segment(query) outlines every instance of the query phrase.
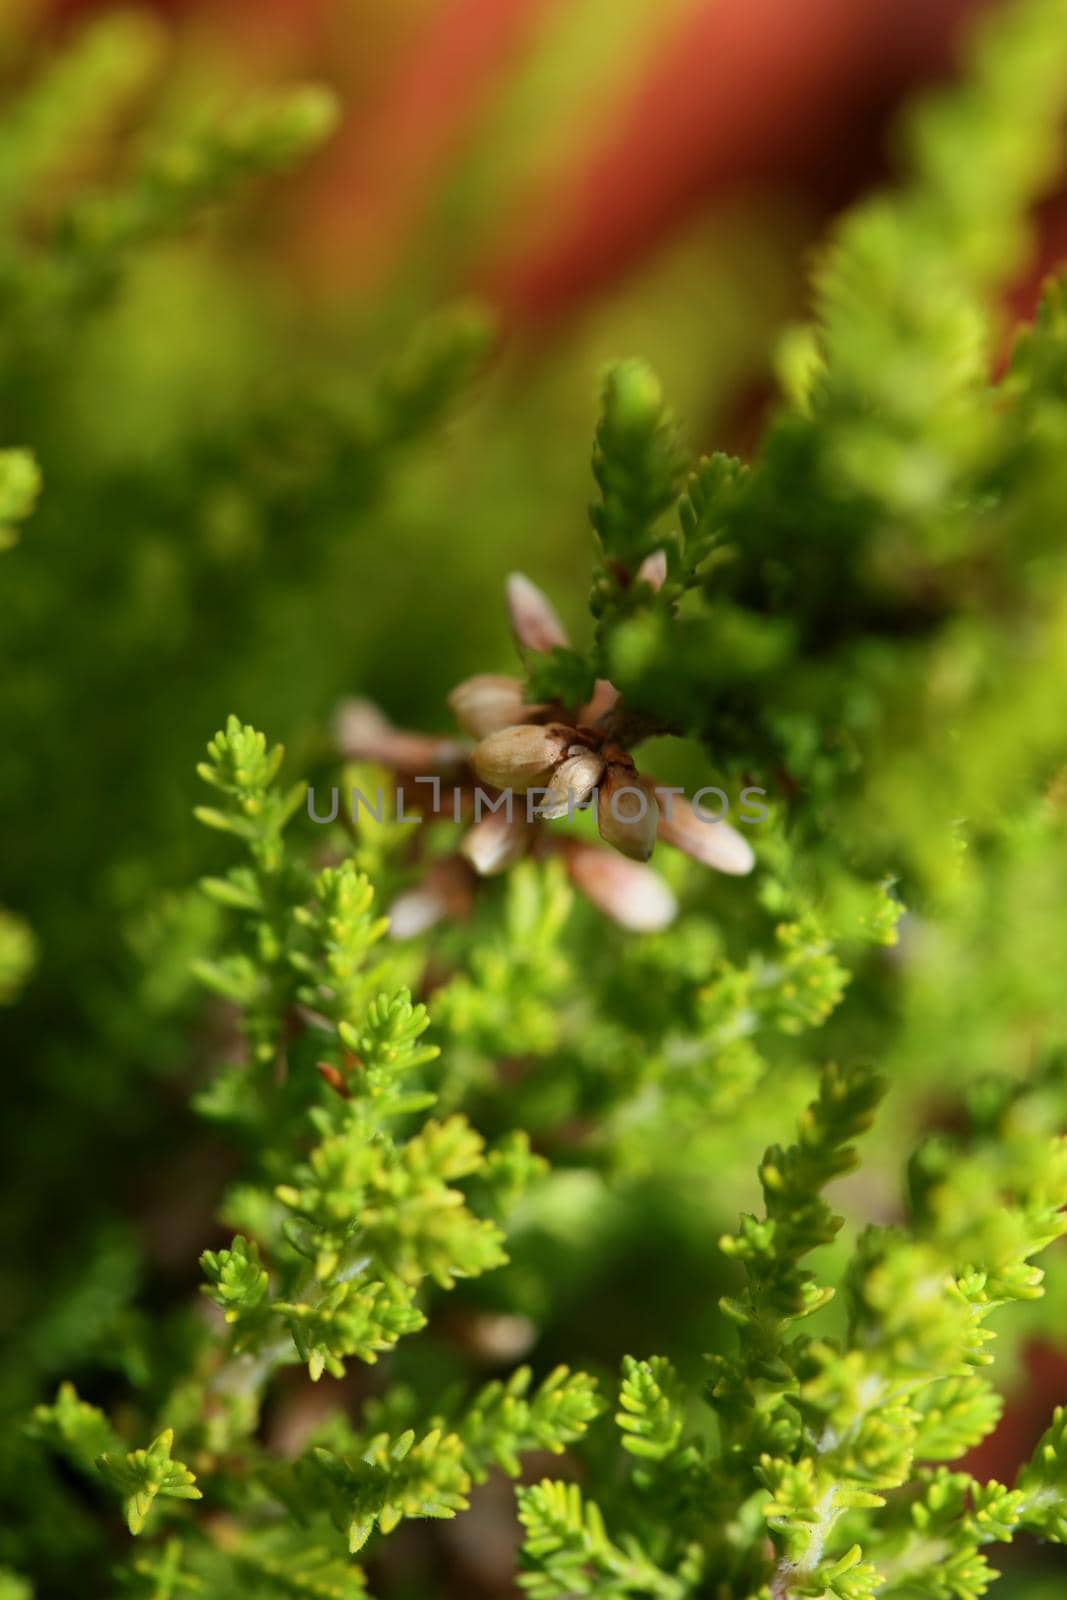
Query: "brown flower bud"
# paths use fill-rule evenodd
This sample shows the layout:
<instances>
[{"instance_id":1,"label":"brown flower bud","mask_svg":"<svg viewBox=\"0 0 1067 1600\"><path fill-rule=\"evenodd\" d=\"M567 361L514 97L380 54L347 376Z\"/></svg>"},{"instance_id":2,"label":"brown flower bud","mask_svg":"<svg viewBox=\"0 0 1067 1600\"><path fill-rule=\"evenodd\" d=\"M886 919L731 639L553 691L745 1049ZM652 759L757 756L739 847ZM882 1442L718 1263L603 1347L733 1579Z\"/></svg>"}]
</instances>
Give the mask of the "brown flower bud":
<instances>
[{"instance_id":1,"label":"brown flower bud","mask_svg":"<svg viewBox=\"0 0 1067 1600\"><path fill-rule=\"evenodd\" d=\"M615 853L584 842L568 840L563 850L568 873L576 889L603 914L627 930L637 932L659 932L671 923L677 913L677 903L669 887L652 868L623 859Z\"/></svg>"},{"instance_id":2,"label":"brown flower bud","mask_svg":"<svg viewBox=\"0 0 1067 1600\"><path fill-rule=\"evenodd\" d=\"M702 816L685 797L676 794L660 809L659 836L664 842L674 846L705 866L729 875L744 875L750 872L755 862L755 855L749 842L728 823Z\"/></svg>"},{"instance_id":3,"label":"brown flower bud","mask_svg":"<svg viewBox=\"0 0 1067 1600\"><path fill-rule=\"evenodd\" d=\"M529 843L530 827L523 809L513 808L510 818L504 811L490 812L479 820L465 835L460 846L461 852L480 876L491 876L504 871L524 854Z\"/></svg>"},{"instance_id":4,"label":"brown flower bud","mask_svg":"<svg viewBox=\"0 0 1067 1600\"><path fill-rule=\"evenodd\" d=\"M597 819L600 835L606 842L633 860L644 861L651 855L656 839L659 809L653 784L626 766L608 765L598 793Z\"/></svg>"},{"instance_id":5,"label":"brown flower bud","mask_svg":"<svg viewBox=\"0 0 1067 1600\"><path fill-rule=\"evenodd\" d=\"M477 745L471 755L471 762L479 779L495 788L523 793L529 788L545 783L564 756L573 736L573 731L559 724L536 725L521 724L503 728L489 735Z\"/></svg>"},{"instance_id":6,"label":"brown flower bud","mask_svg":"<svg viewBox=\"0 0 1067 1600\"><path fill-rule=\"evenodd\" d=\"M537 815L548 820L565 816L587 800L597 785L604 770L604 762L599 752L578 747L558 765L548 783L543 800L537 808Z\"/></svg>"},{"instance_id":7,"label":"brown flower bud","mask_svg":"<svg viewBox=\"0 0 1067 1600\"><path fill-rule=\"evenodd\" d=\"M521 653L528 650L538 653L546 653L555 648L569 648L569 639L552 604L540 589L521 573L512 573L507 580L506 593L508 610L514 637Z\"/></svg>"},{"instance_id":8,"label":"brown flower bud","mask_svg":"<svg viewBox=\"0 0 1067 1600\"><path fill-rule=\"evenodd\" d=\"M522 683L516 678L504 675L482 674L466 679L454 688L448 697L448 704L457 722L464 732L473 738L480 739L503 728L521 723L532 709L524 704Z\"/></svg>"}]
</instances>

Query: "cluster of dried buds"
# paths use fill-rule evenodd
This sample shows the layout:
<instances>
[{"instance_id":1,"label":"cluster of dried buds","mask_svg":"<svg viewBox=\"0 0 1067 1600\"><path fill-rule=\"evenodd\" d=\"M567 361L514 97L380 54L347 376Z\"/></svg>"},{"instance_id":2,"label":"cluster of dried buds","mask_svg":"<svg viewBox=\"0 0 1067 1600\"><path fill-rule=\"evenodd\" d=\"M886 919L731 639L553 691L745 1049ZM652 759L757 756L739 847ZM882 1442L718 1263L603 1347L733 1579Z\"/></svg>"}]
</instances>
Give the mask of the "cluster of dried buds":
<instances>
[{"instance_id":1,"label":"cluster of dried buds","mask_svg":"<svg viewBox=\"0 0 1067 1600\"><path fill-rule=\"evenodd\" d=\"M462 731L476 742L473 748L393 728L366 702L347 702L339 711L338 740L346 757L381 762L402 776L432 771L457 778L463 813L474 818L460 845L461 858L480 876L495 875L531 852L561 854L573 884L606 915L633 931L653 931L668 925L677 911L673 894L661 876L646 865L658 838L706 866L727 874L746 874L755 862L750 844L728 823L699 810L678 790L639 773L627 746L648 735L649 727L628 716L613 685L598 680L591 701L574 713L557 704L528 704L522 679L500 675L480 675L464 681L449 695L449 705ZM570 647L567 636L549 600L524 575L512 574L506 587L513 633L522 657ZM410 891L390 910L394 934L412 933L462 908L463 888L455 863L438 862L420 888ZM541 825L587 807L594 808L600 837L612 849L548 833ZM656 555L647 561L638 577L655 589L664 581L665 563Z\"/></svg>"}]
</instances>

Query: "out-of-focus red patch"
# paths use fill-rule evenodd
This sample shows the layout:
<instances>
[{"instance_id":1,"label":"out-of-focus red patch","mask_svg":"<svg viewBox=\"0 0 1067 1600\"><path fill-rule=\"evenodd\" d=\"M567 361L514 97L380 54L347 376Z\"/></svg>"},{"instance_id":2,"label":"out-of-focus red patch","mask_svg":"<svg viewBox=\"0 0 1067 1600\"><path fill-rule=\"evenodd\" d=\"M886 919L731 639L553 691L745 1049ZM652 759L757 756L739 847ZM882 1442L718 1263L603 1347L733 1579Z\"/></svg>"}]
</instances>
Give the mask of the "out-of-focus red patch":
<instances>
[{"instance_id":1,"label":"out-of-focus red patch","mask_svg":"<svg viewBox=\"0 0 1067 1600\"><path fill-rule=\"evenodd\" d=\"M356 276L366 285L393 261L442 173L475 120L489 92L499 82L543 15L564 0L438 0L411 34L380 90L364 112L356 108L324 169L317 201L324 224L317 232L319 242L349 278Z\"/></svg>"},{"instance_id":2,"label":"out-of-focus red patch","mask_svg":"<svg viewBox=\"0 0 1067 1600\"><path fill-rule=\"evenodd\" d=\"M964 1459L962 1467L980 1479L996 1478L1000 1482L1011 1483L1019 1466L1030 1457L1038 1440L1048 1426L1053 1408L1067 1402L1067 1353L1040 1341L1028 1345L1026 1353L1026 1380L1020 1391L1011 1399L996 1430Z\"/></svg>"},{"instance_id":3,"label":"out-of-focus red patch","mask_svg":"<svg viewBox=\"0 0 1067 1600\"><path fill-rule=\"evenodd\" d=\"M1004 0L835 0L697 0L663 36L610 126L592 130L537 200L525 192L498 222L495 240L470 276L512 323L536 323L577 309L644 259L695 213L743 187L791 189L808 197L813 217L828 214L881 175L887 118L911 85L948 67L962 26L974 12ZM142 0L186 27L228 38L252 76L319 72L338 85L348 106L344 127L318 164L302 210L299 254L315 278L342 284L348 293L373 288L406 256L426 206L492 92L503 83L549 10L567 0L432 0L393 12L344 8L340 0ZM1010 307L1023 319L1032 315L1043 275L1067 259L1067 196L1043 214L1040 268L1014 291ZM51 15L62 20L103 8L111 0L44 0Z\"/></svg>"},{"instance_id":4,"label":"out-of-focus red patch","mask_svg":"<svg viewBox=\"0 0 1067 1600\"><path fill-rule=\"evenodd\" d=\"M792 0L706 0L663 43L619 119L577 172L561 173L539 216L527 218L518 252L508 251L483 270L495 296L517 320L565 311L636 262L699 206L745 184L798 184L834 206L870 177L878 162L886 115L907 85L947 66L961 21L990 0L811 0L801 8Z\"/></svg>"},{"instance_id":5,"label":"out-of-focus red patch","mask_svg":"<svg viewBox=\"0 0 1067 1600\"><path fill-rule=\"evenodd\" d=\"M1035 315L1044 283L1049 276L1062 272L1067 266L1067 191L1062 191L1040 208L1037 219L1039 238L1037 259L1032 269L1010 295L1010 308L1016 321L1031 321Z\"/></svg>"}]
</instances>

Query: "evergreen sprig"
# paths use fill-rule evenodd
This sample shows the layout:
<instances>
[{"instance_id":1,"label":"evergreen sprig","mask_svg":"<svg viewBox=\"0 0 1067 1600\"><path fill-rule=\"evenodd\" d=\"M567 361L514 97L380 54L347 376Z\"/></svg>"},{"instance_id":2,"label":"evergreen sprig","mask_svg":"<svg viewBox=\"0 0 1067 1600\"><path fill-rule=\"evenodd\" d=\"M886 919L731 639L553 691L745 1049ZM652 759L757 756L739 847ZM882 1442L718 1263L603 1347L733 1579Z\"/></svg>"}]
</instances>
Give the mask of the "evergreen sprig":
<instances>
[{"instance_id":1,"label":"evergreen sprig","mask_svg":"<svg viewBox=\"0 0 1067 1600\"><path fill-rule=\"evenodd\" d=\"M131 1534L137 1535L143 1531L148 1515L157 1499L199 1500L203 1493L196 1486L195 1476L185 1464L172 1458L173 1429L166 1429L146 1448L123 1454L104 1453L97 1463L99 1471L112 1490L122 1498L125 1517Z\"/></svg>"},{"instance_id":2,"label":"evergreen sprig","mask_svg":"<svg viewBox=\"0 0 1067 1600\"><path fill-rule=\"evenodd\" d=\"M573 1373L565 1366L558 1366L531 1392L533 1371L527 1366L517 1368L507 1380L493 1380L469 1402L455 1426L463 1443L466 1464L475 1482L484 1482L494 1464L513 1478L521 1473L520 1454L541 1450L561 1455L567 1446L582 1438L591 1422L602 1410L594 1381L582 1372Z\"/></svg>"},{"instance_id":3,"label":"evergreen sprig","mask_svg":"<svg viewBox=\"0 0 1067 1600\"><path fill-rule=\"evenodd\" d=\"M603 554L604 566L594 579L591 607L596 617L623 604L626 591L640 575L641 563L658 549L677 556L678 535L659 531L659 519L676 501L685 459L676 436L675 424L665 406L659 381L644 362L633 360L612 367L605 378L593 457L593 471L602 499L591 507L590 516ZM649 599L649 585L644 584L644 599Z\"/></svg>"},{"instance_id":4,"label":"evergreen sprig","mask_svg":"<svg viewBox=\"0 0 1067 1600\"><path fill-rule=\"evenodd\" d=\"M820 1191L854 1165L853 1139L868 1126L884 1085L869 1071L844 1072L830 1067L791 1147L769 1149L759 1170L767 1207L764 1218L746 1217L725 1248L745 1266L746 1287L723 1306L742 1334L736 1358L715 1357L706 1399L719 1421L720 1445L689 1425L687 1390L667 1360L625 1361L618 1420L623 1448L643 1462L628 1499L613 1508L628 1537L616 1542L598 1507L570 1483L547 1483L519 1494L530 1593L547 1596L593 1593L698 1595L708 1574L762 1600L911 1594L917 1584L948 1600L975 1600L996 1576L981 1551L1027 1527L1057 1540L1063 1537L1062 1417L1059 1413L1013 1489L926 1462L956 1460L996 1426L1000 1403L984 1376L987 1317L1009 1301L1040 1293L1040 1273L1029 1261L1067 1228L1063 1136L1050 1140L1040 1124L1041 1082L1010 1097L991 1126L976 1120L971 1134L981 1151L937 1164L937 1178L900 1228L871 1230L858 1242L843 1278L851 1306L845 1337L798 1338L792 1325L824 1307L833 1289L819 1287L800 1263L810 1250L829 1244L840 1225ZM1015 1187L978 1195L971 1175L1001 1151ZM1004 1125L1014 1113L1019 1121L1014 1139Z\"/></svg>"}]
</instances>

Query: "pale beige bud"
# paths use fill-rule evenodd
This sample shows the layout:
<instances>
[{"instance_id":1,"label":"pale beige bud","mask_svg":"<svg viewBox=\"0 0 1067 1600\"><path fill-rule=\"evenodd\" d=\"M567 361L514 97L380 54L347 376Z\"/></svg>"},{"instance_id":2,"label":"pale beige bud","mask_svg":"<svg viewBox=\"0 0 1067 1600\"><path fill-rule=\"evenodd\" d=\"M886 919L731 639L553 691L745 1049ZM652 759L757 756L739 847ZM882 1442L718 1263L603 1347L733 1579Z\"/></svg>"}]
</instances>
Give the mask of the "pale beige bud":
<instances>
[{"instance_id":1,"label":"pale beige bud","mask_svg":"<svg viewBox=\"0 0 1067 1600\"><path fill-rule=\"evenodd\" d=\"M431 888L419 885L403 892L390 905L388 912L390 939L400 942L416 937L432 928L447 917L448 907L444 897Z\"/></svg>"},{"instance_id":2,"label":"pale beige bud","mask_svg":"<svg viewBox=\"0 0 1067 1600\"><path fill-rule=\"evenodd\" d=\"M348 760L372 762L401 773L420 775L454 769L463 761L466 751L458 741L396 729L372 702L360 699L345 699L338 708L334 720L334 737L341 754Z\"/></svg>"},{"instance_id":3,"label":"pale beige bud","mask_svg":"<svg viewBox=\"0 0 1067 1600\"><path fill-rule=\"evenodd\" d=\"M654 551L644 558L637 571L636 580L649 586L655 593L662 588L667 576L667 560L666 553L662 548Z\"/></svg>"},{"instance_id":4,"label":"pale beige bud","mask_svg":"<svg viewBox=\"0 0 1067 1600\"><path fill-rule=\"evenodd\" d=\"M576 889L603 914L627 930L635 932L657 932L668 926L677 914L677 903L669 887L652 868L624 859L613 852L585 842L567 840L564 852L567 871Z\"/></svg>"},{"instance_id":5,"label":"pale beige bud","mask_svg":"<svg viewBox=\"0 0 1067 1600\"><path fill-rule=\"evenodd\" d=\"M464 680L448 695L448 704L457 722L464 732L473 738L480 739L503 728L521 723L533 708L524 704L522 683L516 678L504 675L482 674Z\"/></svg>"},{"instance_id":6,"label":"pale beige bud","mask_svg":"<svg viewBox=\"0 0 1067 1600\"><path fill-rule=\"evenodd\" d=\"M657 835L659 808L652 783L627 767L612 765L606 769L598 794L597 819L600 836L609 844L633 860L646 861L652 853Z\"/></svg>"},{"instance_id":7,"label":"pale beige bud","mask_svg":"<svg viewBox=\"0 0 1067 1600\"><path fill-rule=\"evenodd\" d=\"M523 574L515 572L508 577L506 587L507 604L513 633L520 652L528 650L538 653L546 653L555 648L569 648L569 639L555 610L545 594Z\"/></svg>"},{"instance_id":8,"label":"pale beige bud","mask_svg":"<svg viewBox=\"0 0 1067 1600\"><path fill-rule=\"evenodd\" d=\"M581 723L592 724L616 707L620 698L619 692L608 679L596 679L592 697L586 706L581 709L578 719Z\"/></svg>"},{"instance_id":9,"label":"pale beige bud","mask_svg":"<svg viewBox=\"0 0 1067 1600\"><path fill-rule=\"evenodd\" d=\"M536 812L541 818L552 819L567 815L586 801L599 782L604 769L603 757L597 752L580 747L565 758L555 770L546 787L546 792Z\"/></svg>"},{"instance_id":10,"label":"pale beige bud","mask_svg":"<svg viewBox=\"0 0 1067 1600\"><path fill-rule=\"evenodd\" d=\"M461 1336L465 1345L476 1354L495 1363L515 1363L528 1353L536 1341L538 1334L537 1326L528 1317L513 1314L482 1312L465 1317L460 1327Z\"/></svg>"},{"instance_id":11,"label":"pale beige bud","mask_svg":"<svg viewBox=\"0 0 1067 1600\"><path fill-rule=\"evenodd\" d=\"M480 779L494 788L524 793L528 788L543 785L565 755L573 734L572 730L559 724L538 725L521 724L504 728L489 735L476 746L470 758L475 771Z\"/></svg>"},{"instance_id":12,"label":"pale beige bud","mask_svg":"<svg viewBox=\"0 0 1067 1600\"><path fill-rule=\"evenodd\" d=\"M488 813L465 834L460 847L463 855L480 876L491 876L502 872L524 855L529 843L530 826L522 808L514 807L510 819L504 810Z\"/></svg>"},{"instance_id":13,"label":"pale beige bud","mask_svg":"<svg viewBox=\"0 0 1067 1600\"><path fill-rule=\"evenodd\" d=\"M755 862L755 855L749 842L726 821L712 821L710 817L702 817L684 797L674 794L661 807L659 823L659 838L681 850L703 865L726 874L745 875L751 871Z\"/></svg>"},{"instance_id":14,"label":"pale beige bud","mask_svg":"<svg viewBox=\"0 0 1067 1600\"><path fill-rule=\"evenodd\" d=\"M467 868L457 857L441 859L433 864L422 881L399 895L388 908L389 935L393 940L401 941L416 937L444 920L461 918L469 915L473 902L473 881Z\"/></svg>"}]
</instances>

